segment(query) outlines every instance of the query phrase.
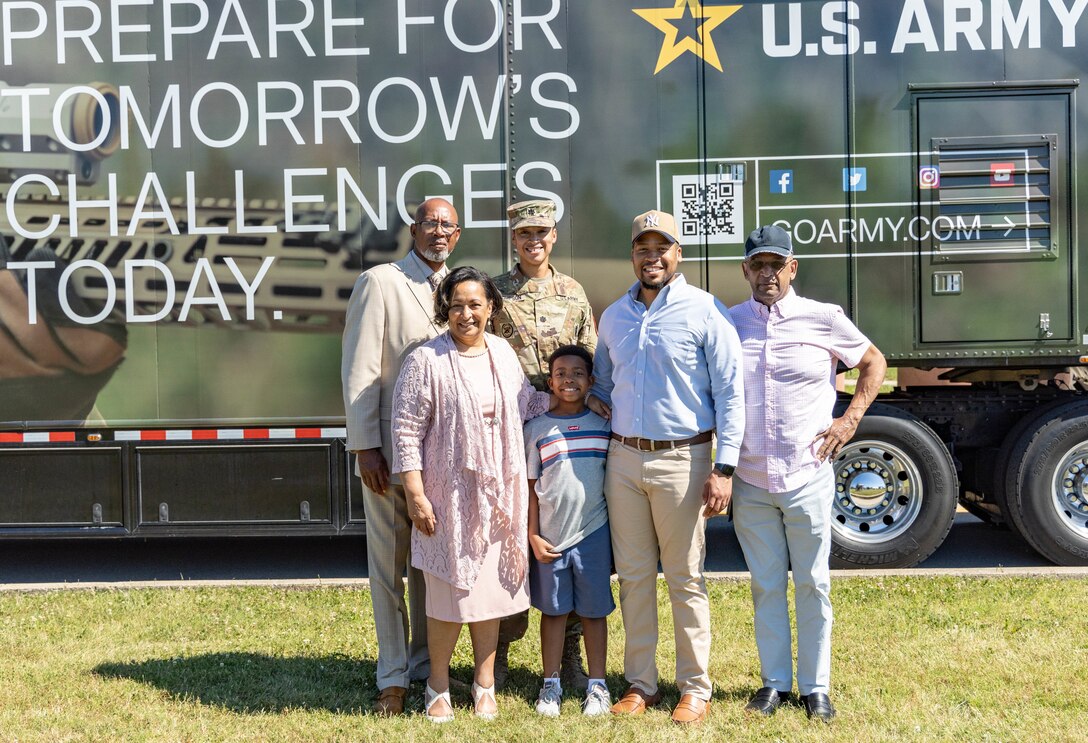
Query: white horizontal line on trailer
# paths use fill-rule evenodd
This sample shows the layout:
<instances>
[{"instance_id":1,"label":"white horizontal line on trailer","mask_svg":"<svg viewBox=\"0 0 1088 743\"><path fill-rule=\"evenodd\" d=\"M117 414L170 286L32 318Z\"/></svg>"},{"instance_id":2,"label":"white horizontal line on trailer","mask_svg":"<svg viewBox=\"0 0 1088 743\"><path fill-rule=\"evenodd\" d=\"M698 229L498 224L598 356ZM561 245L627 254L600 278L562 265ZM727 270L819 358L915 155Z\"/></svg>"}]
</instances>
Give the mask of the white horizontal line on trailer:
<instances>
[{"instance_id":1,"label":"white horizontal line on trailer","mask_svg":"<svg viewBox=\"0 0 1088 743\"><path fill-rule=\"evenodd\" d=\"M912 207L917 204L914 202L883 202L863 203L855 202L848 205L847 203L815 204L787 205L760 206L760 211L796 210L823 209L845 209L849 208L854 209L878 207Z\"/></svg>"},{"instance_id":2,"label":"white horizontal line on trailer","mask_svg":"<svg viewBox=\"0 0 1088 743\"><path fill-rule=\"evenodd\" d=\"M870 153L838 154L783 155L779 156L750 156L673 159L657 160L657 164L681 164L707 162L721 162L725 163L736 162L774 162L798 160L835 159L851 160L849 159L904 157L919 155L936 155L937 151L930 151L916 152L906 151L902 152ZM1006 150L996 150L1001 153Z\"/></svg>"},{"instance_id":3,"label":"white horizontal line on trailer","mask_svg":"<svg viewBox=\"0 0 1088 743\"><path fill-rule=\"evenodd\" d=\"M657 164L684 164L706 162L720 162L724 163L739 162L777 162L799 160L839 159L846 160L922 156L934 156L941 153L935 150L933 151L915 151L864 153L854 153L760 156L715 157L657 160ZM966 155L989 155L1003 153L1029 155L1028 150L1022 147L1008 148L965 150L946 150L943 154ZM708 178L717 174L708 173Z\"/></svg>"},{"instance_id":4,"label":"white horizontal line on trailer","mask_svg":"<svg viewBox=\"0 0 1088 743\"><path fill-rule=\"evenodd\" d=\"M919 255L916 251L906 251L872 252L817 254L807 254L799 256L795 255L803 260L816 259L849 258L858 258L899 257ZM953 254L958 255L981 255L1019 253L1029 252L1031 249L1019 248L1011 248L1007 249L977 250L966 249L955 251L948 250L938 251L928 251L920 253L922 257ZM707 256L706 261L743 261L745 256ZM698 260L698 257L691 260Z\"/></svg>"}]
</instances>

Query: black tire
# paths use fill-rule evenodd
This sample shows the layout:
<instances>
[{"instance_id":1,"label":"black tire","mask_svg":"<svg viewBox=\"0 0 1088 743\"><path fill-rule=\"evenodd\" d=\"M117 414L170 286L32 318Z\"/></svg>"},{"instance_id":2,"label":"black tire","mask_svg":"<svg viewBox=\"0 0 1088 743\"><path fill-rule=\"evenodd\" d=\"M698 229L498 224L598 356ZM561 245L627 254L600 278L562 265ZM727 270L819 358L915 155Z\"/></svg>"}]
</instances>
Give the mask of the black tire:
<instances>
[{"instance_id":1,"label":"black tire","mask_svg":"<svg viewBox=\"0 0 1088 743\"><path fill-rule=\"evenodd\" d=\"M836 491L832 514L831 566L835 568L888 567L913 567L934 552L945 539L952 525L957 505L959 486L954 463L945 445L932 429L913 415L884 404L872 406L861 422L852 441L846 445L834 463L836 474Z\"/></svg>"},{"instance_id":2,"label":"black tire","mask_svg":"<svg viewBox=\"0 0 1088 743\"><path fill-rule=\"evenodd\" d=\"M1043 556L1059 565L1080 566L1088 565L1088 481L1088 401L1076 400L1054 409L1037 420L1038 424L1022 435L1010 450L1007 484L1009 506L1013 522L1026 541Z\"/></svg>"},{"instance_id":3,"label":"black tire","mask_svg":"<svg viewBox=\"0 0 1088 743\"><path fill-rule=\"evenodd\" d=\"M1011 530L1027 542L1020 511L1016 503L1016 495L1019 489L1018 478L1021 461L1032 439L1040 428L1063 410L1081 408L1088 410L1088 400L1080 399L1061 399L1050 401L1023 416L1007 433L994 463L997 470L994 477L994 499Z\"/></svg>"}]
</instances>

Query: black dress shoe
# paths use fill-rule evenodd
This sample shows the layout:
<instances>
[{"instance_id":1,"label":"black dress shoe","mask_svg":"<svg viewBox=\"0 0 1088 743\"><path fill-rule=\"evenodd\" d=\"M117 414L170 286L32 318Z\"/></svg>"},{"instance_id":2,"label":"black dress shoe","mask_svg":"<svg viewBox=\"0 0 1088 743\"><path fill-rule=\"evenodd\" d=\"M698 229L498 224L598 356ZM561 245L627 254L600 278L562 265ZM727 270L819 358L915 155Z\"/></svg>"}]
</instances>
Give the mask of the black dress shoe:
<instances>
[{"instance_id":1,"label":"black dress shoe","mask_svg":"<svg viewBox=\"0 0 1088 743\"><path fill-rule=\"evenodd\" d=\"M785 700L788 696L788 692L781 693L776 689L772 687L763 687L754 695L745 707L745 711L756 713L766 716L773 715L776 710Z\"/></svg>"},{"instance_id":2,"label":"black dress shoe","mask_svg":"<svg viewBox=\"0 0 1088 743\"><path fill-rule=\"evenodd\" d=\"M803 697L804 704L808 718L818 718L824 722L829 722L834 718L836 713L827 694L815 692Z\"/></svg>"}]
</instances>

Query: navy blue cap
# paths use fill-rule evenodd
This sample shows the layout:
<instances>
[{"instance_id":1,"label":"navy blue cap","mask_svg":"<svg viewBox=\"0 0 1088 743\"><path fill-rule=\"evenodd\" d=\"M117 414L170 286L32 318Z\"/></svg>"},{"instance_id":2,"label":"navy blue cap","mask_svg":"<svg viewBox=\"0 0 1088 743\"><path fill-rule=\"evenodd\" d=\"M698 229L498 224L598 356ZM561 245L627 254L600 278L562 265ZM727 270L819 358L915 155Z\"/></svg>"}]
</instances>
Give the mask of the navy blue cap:
<instances>
[{"instance_id":1,"label":"navy blue cap","mask_svg":"<svg viewBox=\"0 0 1088 743\"><path fill-rule=\"evenodd\" d=\"M751 232L745 243L745 259L757 253L771 253L788 258L792 257L793 251L791 237L787 231L776 225L766 225Z\"/></svg>"}]
</instances>

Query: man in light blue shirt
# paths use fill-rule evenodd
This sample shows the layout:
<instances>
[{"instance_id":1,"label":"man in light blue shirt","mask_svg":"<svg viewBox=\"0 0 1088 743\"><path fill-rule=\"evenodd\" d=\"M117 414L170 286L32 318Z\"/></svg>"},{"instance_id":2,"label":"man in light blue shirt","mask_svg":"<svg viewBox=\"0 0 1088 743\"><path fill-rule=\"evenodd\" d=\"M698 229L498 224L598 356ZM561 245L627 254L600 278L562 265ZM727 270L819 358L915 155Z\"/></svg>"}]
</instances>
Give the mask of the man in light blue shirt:
<instances>
[{"instance_id":1,"label":"man in light blue shirt","mask_svg":"<svg viewBox=\"0 0 1088 743\"><path fill-rule=\"evenodd\" d=\"M671 214L652 210L635 218L632 229L632 262L638 282L602 314L594 363L598 378L590 394L612 407L612 439L608 455L605 487L625 632L625 675L631 687L613 708L615 714L636 715L660 701L655 655L658 636L656 601L657 564L660 559L672 603L676 648L676 682L682 696L671 717L678 723L700 723L706 716L712 691L708 673L710 638L709 604L702 572L705 553L704 520L725 511L731 499L733 474L744 429L743 371L739 338L725 307L709 293L690 285L676 270L683 257L675 221ZM591 399L591 407L598 411L604 408ZM716 443L714 462L710 450Z\"/></svg>"}]
</instances>

